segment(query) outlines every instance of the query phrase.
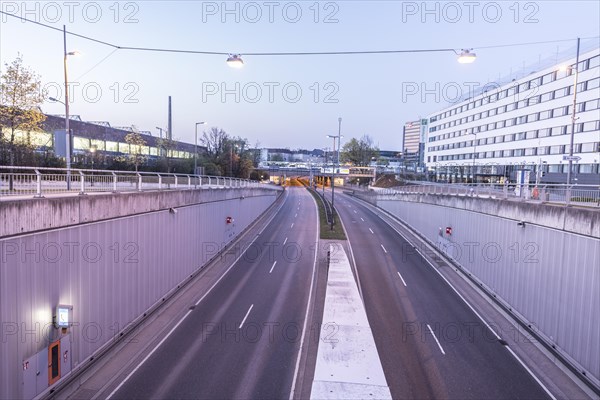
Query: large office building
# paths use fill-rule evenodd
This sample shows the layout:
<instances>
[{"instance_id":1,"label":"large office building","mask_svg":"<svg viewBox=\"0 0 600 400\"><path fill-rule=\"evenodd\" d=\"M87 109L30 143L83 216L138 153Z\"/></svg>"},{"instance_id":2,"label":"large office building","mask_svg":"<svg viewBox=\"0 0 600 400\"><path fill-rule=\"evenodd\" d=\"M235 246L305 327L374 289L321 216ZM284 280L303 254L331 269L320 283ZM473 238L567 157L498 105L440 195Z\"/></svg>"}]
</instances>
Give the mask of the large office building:
<instances>
[{"instance_id":1,"label":"large office building","mask_svg":"<svg viewBox=\"0 0 600 400\"><path fill-rule=\"evenodd\" d=\"M405 165L415 170L423 165L424 157L424 144L426 135L427 119L418 119L418 120L406 122L403 129L403 134L402 157Z\"/></svg>"},{"instance_id":2,"label":"large office building","mask_svg":"<svg viewBox=\"0 0 600 400\"><path fill-rule=\"evenodd\" d=\"M518 176L525 176L519 171L529 171L530 182L549 183L566 183L570 158L572 163L571 183L599 185L600 137L600 48L581 54L575 71L576 56L500 86L496 85L480 93L430 115L425 150L425 162L428 170L438 181L451 182L479 182L502 183L507 180L514 182ZM572 138L574 144L571 158L570 145ZM575 114L572 106L576 96ZM575 77L577 82L575 93Z\"/></svg>"}]
</instances>

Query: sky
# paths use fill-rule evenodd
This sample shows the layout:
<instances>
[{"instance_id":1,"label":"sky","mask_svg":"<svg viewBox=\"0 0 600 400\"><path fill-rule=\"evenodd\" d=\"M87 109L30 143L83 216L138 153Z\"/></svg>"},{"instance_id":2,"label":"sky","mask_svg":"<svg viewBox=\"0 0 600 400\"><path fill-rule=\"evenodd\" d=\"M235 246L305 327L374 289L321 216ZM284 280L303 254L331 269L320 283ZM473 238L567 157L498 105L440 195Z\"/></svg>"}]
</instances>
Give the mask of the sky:
<instances>
[{"instance_id":1,"label":"sky","mask_svg":"<svg viewBox=\"0 0 600 400\"><path fill-rule=\"evenodd\" d=\"M207 122L200 130L218 126L232 136L246 137L252 146L303 149L332 147L332 142L326 135L338 133L338 120L341 116L342 143L368 134L382 150L401 150L403 124L445 108L451 101L473 88L519 72L540 61L575 54L575 39L581 36L585 48L598 47L600 28L600 1L459 1L455 2L391 1L88 1L2 1L0 10L60 29L55 30L0 14L0 68L22 54L25 64L38 73L49 96L64 100L63 24L68 31L118 46L240 54L245 67L237 70L226 65L227 55L214 55L120 49L67 34L67 51L79 51L82 55L68 58L71 114L80 115L84 121L108 121L113 126L133 126L158 136L157 127L166 128L168 96L173 96L173 138L193 143L196 122ZM471 49L478 56L473 64L459 64L454 51L413 52L389 54L333 55L252 55L248 53L282 53L437 49ZM64 114L64 105L47 100L41 108L48 114Z\"/></svg>"}]
</instances>

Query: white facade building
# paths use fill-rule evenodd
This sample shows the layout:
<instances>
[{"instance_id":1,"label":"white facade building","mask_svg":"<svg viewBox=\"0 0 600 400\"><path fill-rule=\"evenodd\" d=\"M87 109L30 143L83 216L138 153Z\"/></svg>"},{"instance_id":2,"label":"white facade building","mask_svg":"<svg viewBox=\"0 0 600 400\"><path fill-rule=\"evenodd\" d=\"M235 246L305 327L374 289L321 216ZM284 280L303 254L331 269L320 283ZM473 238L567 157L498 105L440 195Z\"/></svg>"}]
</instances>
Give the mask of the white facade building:
<instances>
[{"instance_id":1,"label":"white facade building","mask_svg":"<svg viewBox=\"0 0 600 400\"><path fill-rule=\"evenodd\" d=\"M436 176L437 180L449 182L486 182L501 183L507 180L514 181L518 170L531 170L530 179L534 181L560 183L566 183L568 161L563 158L569 155L572 123L574 74L575 57L562 63L539 71L500 87L496 86L474 97L448 107L429 116L428 136L425 145L425 162L428 170ZM577 99L573 155L580 158L573 163L571 183L600 185L599 165L600 159L600 48L580 55L578 69ZM559 66L570 66L561 71Z\"/></svg>"}]
</instances>

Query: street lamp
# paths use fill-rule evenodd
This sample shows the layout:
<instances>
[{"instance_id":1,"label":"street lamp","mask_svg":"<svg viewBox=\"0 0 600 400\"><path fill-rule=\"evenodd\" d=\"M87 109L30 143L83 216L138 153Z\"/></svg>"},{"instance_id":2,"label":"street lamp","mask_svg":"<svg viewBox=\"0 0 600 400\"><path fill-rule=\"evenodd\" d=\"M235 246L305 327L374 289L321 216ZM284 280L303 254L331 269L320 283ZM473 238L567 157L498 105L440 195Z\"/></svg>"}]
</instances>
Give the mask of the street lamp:
<instances>
[{"instance_id":1,"label":"street lamp","mask_svg":"<svg viewBox=\"0 0 600 400\"><path fill-rule=\"evenodd\" d=\"M342 138L341 133L341 125L342 119L340 116L338 119L338 135L327 135L328 137L333 138L333 151L336 152L335 141L336 137L338 139L337 158L337 162L334 163L332 174L332 181L331 185L332 189L332 211L331 226L331 230L333 230L334 220L334 204L335 182L335 177L336 167L339 168L339 153L341 138Z\"/></svg>"},{"instance_id":2,"label":"street lamp","mask_svg":"<svg viewBox=\"0 0 600 400\"><path fill-rule=\"evenodd\" d=\"M244 63L240 55L238 54L231 54L228 58L226 62L230 67L239 69L243 67Z\"/></svg>"},{"instance_id":3,"label":"street lamp","mask_svg":"<svg viewBox=\"0 0 600 400\"><path fill-rule=\"evenodd\" d=\"M71 138L69 122L69 109L68 86L67 61L68 56L75 56L81 54L77 51L67 52L66 37L66 25L63 25L64 56L64 72L65 94L65 122L66 144L66 157L67 179L67 190L70 190L71 149Z\"/></svg>"},{"instance_id":4,"label":"street lamp","mask_svg":"<svg viewBox=\"0 0 600 400\"><path fill-rule=\"evenodd\" d=\"M203 125L207 122L197 122L195 125L195 143L194 162L194 174L197 175L197 155L198 151L197 146L197 137L198 133L197 129L198 125Z\"/></svg>"},{"instance_id":5,"label":"street lamp","mask_svg":"<svg viewBox=\"0 0 600 400\"><path fill-rule=\"evenodd\" d=\"M575 131L576 111L577 92L578 78L578 68L580 52L580 38L577 38L577 46L576 61L574 67L570 67L574 73L573 94L573 103L570 140L569 155L568 163L567 182L567 189L571 182L571 176L573 160L574 137Z\"/></svg>"},{"instance_id":6,"label":"street lamp","mask_svg":"<svg viewBox=\"0 0 600 400\"><path fill-rule=\"evenodd\" d=\"M463 49L461 53L458 58L458 62L462 64L464 64L473 63L476 59L476 55L475 53L471 53L469 49Z\"/></svg>"}]
</instances>

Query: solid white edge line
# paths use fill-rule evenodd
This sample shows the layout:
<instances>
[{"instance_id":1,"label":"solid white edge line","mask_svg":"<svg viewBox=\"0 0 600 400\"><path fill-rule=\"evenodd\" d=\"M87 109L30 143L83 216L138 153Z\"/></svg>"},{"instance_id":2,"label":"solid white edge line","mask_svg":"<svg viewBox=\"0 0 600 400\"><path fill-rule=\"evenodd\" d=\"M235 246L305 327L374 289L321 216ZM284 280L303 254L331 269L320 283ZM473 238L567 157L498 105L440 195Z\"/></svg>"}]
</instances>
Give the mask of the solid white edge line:
<instances>
[{"instance_id":1,"label":"solid white edge line","mask_svg":"<svg viewBox=\"0 0 600 400\"><path fill-rule=\"evenodd\" d=\"M434 338L439 348L443 355L445 355L445 353L439 341L434 332L428 323L427 326L430 332Z\"/></svg>"},{"instance_id":2,"label":"solid white edge line","mask_svg":"<svg viewBox=\"0 0 600 400\"><path fill-rule=\"evenodd\" d=\"M369 231L373 234L374 234L373 230L370 228L369 227Z\"/></svg>"},{"instance_id":3,"label":"solid white edge line","mask_svg":"<svg viewBox=\"0 0 600 400\"><path fill-rule=\"evenodd\" d=\"M255 304L251 304L241 323L240 324L238 329L240 329L244 326L243 325L248 317L254 305Z\"/></svg>"},{"instance_id":4,"label":"solid white edge line","mask_svg":"<svg viewBox=\"0 0 600 400\"><path fill-rule=\"evenodd\" d=\"M349 236L349 232L350 231L346 230L345 225L342 218L341 219L341 214L338 213L339 219L342 225L342 227L346 233L348 246L352 260L358 288L360 297L363 304L363 308L365 306L364 301L362 287L354 254L350 241Z\"/></svg>"},{"instance_id":5,"label":"solid white edge line","mask_svg":"<svg viewBox=\"0 0 600 400\"><path fill-rule=\"evenodd\" d=\"M188 311L167 334L152 350L126 377L107 397L106 399L109 400L123 385L155 352L170 336L186 318L193 310L188 310Z\"/></svg>"},{"instance_id":6,"label":"solid white edge line","mask_svg":"<svg viewBox=\"0 0 600 400\"><path fill-rule=\"evenodd\" d=\"M384 246L382 245L384 244L380 244L381 247L386 254L388 253Z\"/></svg>"},{"instance_id":7,"label":"solid white edge line","mask_svg":"<svg viewBox=\"0 0 600 400\"><path fill-rule=\"evenodd\" d=\"M521 365L534 379L542 388L551 399L556 400L556 398L549 390L526 365L521 359L509 346L505 346L507 349Z\"/></svg>"},{"instance_id":8,"label":"solid white edge line","mask_svg":"<svg viewBox=\"0 0 600 400\"><path fill-rule=\"evenodd\" d=\"M277 262L278 261L275 261L272 266L270 270L269 269L269 274L271 274Z\"/></svg>"},{"instance_id":9,"label":"solid white edge line","mask_svg":"<svg viewBox=\"0 0 600 400\"><path fill-rule=\"evenodd\" d=\"M397 271L397 272L399 276L402 281L402 282L406 288L407 285L405 281L399 271Z\"/></svg>"},{"instance_id":10,"label":"solid white edge line","mask_svg":"<svg viewBox=\"0 0 600 400\"><path fill-rule=\"evenodd\" d=\"M316 212L316 229L315 252L311 282L309 290L309 297L308 297L306 310L301 339L300 342L298 354L289 399L293 400L295 392L295 388L299 370L300 366L301 353L303 348L306 335L306 330L308 323L308 318L312 296L313 289L318 256L319 246L319 234L320 230L319 221L319 214L317 204L315 199L310 195L314 205Z\"/></svg>"},{"instance_id":11,"label":"solid white edge line","mask_svg":"<svg viewBox=\"0 0 600 400\"><path fill-rule=\"evenodd\" d=\"M167 334L151 351L125 378L105 399L108 400L114 395L153 354L169 337L174 331L187 317L193 310L188 310L188 311ZM285 193L286 198L271 217L269 220L246 248L246 250L240 254L228 268L195 304L197 307L201 301L205 298L228 273L235 265L247 250L265 230L269 225L284 205L288 195Z\"/></svg>"},{"instance_id":12,"label":"solid white edge line","mask_svg":"<svg viewBox=\"0 0 600 400\"><path fill-rule=\"evenodd\" d=\"M361 221L365 222L363 221L365 221L361 216Z\"/></svg>"}]
</instances>

